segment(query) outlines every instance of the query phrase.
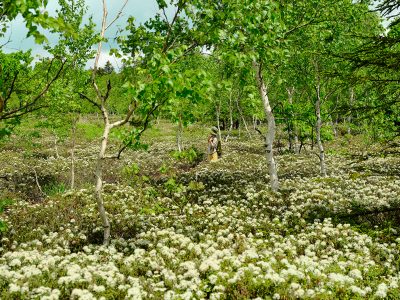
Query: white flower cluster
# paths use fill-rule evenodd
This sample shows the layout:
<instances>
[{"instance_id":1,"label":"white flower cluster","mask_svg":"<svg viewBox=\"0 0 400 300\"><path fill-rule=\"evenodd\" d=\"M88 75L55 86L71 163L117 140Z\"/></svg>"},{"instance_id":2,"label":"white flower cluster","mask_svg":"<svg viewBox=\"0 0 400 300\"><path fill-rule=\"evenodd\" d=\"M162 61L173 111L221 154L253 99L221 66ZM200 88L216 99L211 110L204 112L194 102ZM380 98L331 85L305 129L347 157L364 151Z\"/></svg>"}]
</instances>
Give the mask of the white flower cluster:
<instances>
[{"instance_id":1,"label":"white flower cluster","mask_svg":"<svg viewBox=\"0 0 400 300\"><path fill-rule=\"evenodd\" d=\"M111 223L113 241L110 247L99 246L102 228L98 219L96 205L90 189L82 189L49 199L37 205L18 200L5 218L10 230L2 235L0 257L0 299L266 299L307 299L400 298L399 286L400 272L398 265L400 238L393 227L387 236L377 228L369 235L344 219L348 215L387 209L400 204L400 178L385 173L385 164L394 162L391 158L378 160L380 175L369 173L373 168L357 172L348 168L349 161L339 156L328 157L329 170L333 175L321 179L312 155L278 157L282 190L278 193L269 192L266 174L265 160L261 143L256 142L251 146L261 151L246 154L238 150L244 145L240 142L232 141L224 158L214 164L200 164L192 171L182 174L179 180L184 187L177 193L167 193L164 189L164 181L150 183L157 193L150 198L146 193L150 188L144 189L118 184L105 184L104 199ZM138 152L126 160L132 163L139 157L144 161L149 161L147 168L160 168L161 158L153 159L154 153L164 152L174 146L157 143L153 153ZM32 229L32 216L39 216L46 221ZM54 216L60 209L68 216L59 220L47 216ZM27 220L18 219L20 215L27 216Z\"/></svg>"}]
</instances>

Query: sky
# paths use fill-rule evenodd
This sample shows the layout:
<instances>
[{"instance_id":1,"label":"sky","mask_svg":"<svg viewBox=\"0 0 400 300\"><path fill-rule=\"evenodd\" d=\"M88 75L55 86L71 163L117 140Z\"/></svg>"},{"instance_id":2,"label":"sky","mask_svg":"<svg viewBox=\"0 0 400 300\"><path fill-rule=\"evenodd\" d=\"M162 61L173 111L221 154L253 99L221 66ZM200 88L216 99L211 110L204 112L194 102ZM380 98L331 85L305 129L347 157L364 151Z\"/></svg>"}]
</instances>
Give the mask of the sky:
<instances>
[{"instance_id":1,"label":"sky","mask_svg":"<svg viewBox=\"0 0 400 300\"><path fill-rule=\"evenodd\" d=\"M129 15L135 17L136 23L143 23L158 12L158 8L156 0L129 0L121 16L107 31L105 36L109 38L109 43L104 44L102 54L100 58L100 66L102 66L109 60L117 69L121 64L119 60L114 57L109 55L108 51L111 46L115 46L112 41L115 36L119 28L124 28ZM0 46L10 40L7 44L2 47L2 51L9 53L19 50L27 50L32 49L33 56L42 57L48 55L41 45L35 44L33 37L26 38L27 32L22 17L19 16L9 24L9 28L4 37L0 38ZM102 16L102 0L85 0L88 7L87 18L91 15L93 16L93 21L100 27ZM106 0L106 4L108 9L108 21L111 22L120 10L125 0ZM50 14L54 16L56 10L59 6L57 0L49 0L46 9ZM44 31L40 32L44 32L49 41L50 45L54 45L57 41L57 36ZM93 65L93 61L89 61L88 66ZM173 9L171 8L168 14L172 14Z\"/></svg>"}]
</instances>

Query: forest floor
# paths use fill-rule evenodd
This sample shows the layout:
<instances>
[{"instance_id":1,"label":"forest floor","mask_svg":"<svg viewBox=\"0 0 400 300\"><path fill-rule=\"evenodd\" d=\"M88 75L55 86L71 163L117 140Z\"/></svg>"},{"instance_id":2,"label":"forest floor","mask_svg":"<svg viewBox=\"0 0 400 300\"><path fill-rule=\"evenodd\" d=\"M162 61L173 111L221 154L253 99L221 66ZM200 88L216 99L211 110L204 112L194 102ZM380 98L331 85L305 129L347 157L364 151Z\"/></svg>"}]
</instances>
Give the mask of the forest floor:
<instances>
[{"instance_id":1,"label":"forest floor","mask_svg":"<svg viewBox=\"0 0 400 300\"><path fill-rule=\"evenodd\" d=\"M358 137L341 137L326 144L328 177L320 177L318 157L308 148L300 156L283 152L276 156L281 187L277 194L269 190L264 144L256 132L252 140L243 135L239 139L237 131L223 146L223 157L216 163L207 163L204 154L209 129L204 126L191 126L185 129L184 140L186 151L180 154L175 151L175 126L164 122L149 130L143 138L149 145L148 151L126 151L119 160L107 160L104 170L104 201L111 224L112 242L110 247L102 247L102 229L93 195L94 169L102 128L83 120L79 123L76 151L76 190L69 190L71 158L69 132L63 132L56 144L53 132L23 124L12 138L0 144L0 217L6 225L0 233L0 299L312 299L400 299L400 144L393 142L389 145L367 145ZM114 135L108 153L112 154L118 146Z\"/></svg>"}]
</instances>

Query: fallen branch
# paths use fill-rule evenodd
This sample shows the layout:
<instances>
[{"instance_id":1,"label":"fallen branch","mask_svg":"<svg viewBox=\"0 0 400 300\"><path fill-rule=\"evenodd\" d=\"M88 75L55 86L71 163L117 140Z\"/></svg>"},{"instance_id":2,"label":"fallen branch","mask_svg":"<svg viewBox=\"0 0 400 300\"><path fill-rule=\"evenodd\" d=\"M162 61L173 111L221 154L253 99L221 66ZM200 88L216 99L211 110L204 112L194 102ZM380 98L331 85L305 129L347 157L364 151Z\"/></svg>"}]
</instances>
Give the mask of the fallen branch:
<instances>
[{"instance_id":1,"label":"fallen branch","mask_svg":"<svg viewBox=\"0 0 400 300\"><path fill-rule=\"evenodd\" d=\"M41 194L44 195L44 194L41 187L39 183L38 176L36 170L37 169L33 169L35 176L35 181L38 188Z\"/></svg>"}]
</instances>

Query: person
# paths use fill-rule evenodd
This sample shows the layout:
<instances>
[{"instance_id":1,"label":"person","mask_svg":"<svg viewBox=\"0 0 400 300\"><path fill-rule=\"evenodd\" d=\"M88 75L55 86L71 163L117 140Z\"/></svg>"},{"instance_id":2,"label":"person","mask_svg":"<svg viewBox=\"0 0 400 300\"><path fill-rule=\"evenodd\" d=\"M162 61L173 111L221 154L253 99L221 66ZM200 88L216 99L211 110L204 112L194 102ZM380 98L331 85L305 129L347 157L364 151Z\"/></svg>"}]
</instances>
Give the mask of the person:
<instances>
[{"instance_id":1,"label":"person","mask_svg":"<svg viewBox=\"0 0 400 300\"><path fill-rule=\"evenodd\" d=\"M218 160L218 155L217 151L218 143L217 134L218 130L215 126L213 127L212 127L210 135L208 138L208 146L207 150L208 154L208 160L209 162L213 162Z\"/></svg>"}]
</instances>

